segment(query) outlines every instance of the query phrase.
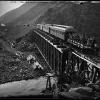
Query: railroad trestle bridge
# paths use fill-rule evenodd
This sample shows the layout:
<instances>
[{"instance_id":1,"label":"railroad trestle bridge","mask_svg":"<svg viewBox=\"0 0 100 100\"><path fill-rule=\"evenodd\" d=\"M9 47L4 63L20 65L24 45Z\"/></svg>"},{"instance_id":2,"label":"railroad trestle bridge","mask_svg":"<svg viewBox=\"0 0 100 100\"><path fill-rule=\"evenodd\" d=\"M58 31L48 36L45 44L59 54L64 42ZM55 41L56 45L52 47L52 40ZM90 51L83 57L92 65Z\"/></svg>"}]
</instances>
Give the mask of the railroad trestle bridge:
<instances>
[{"instance_id":1,"label":"railroad trestle bridge","mask_svg":"<svg viewBox=\"0 0 100 100\"><path fill-rule=\"evenodd\" d=\"M53 37L49 35L45 32L42 31L38 29L34 29L33 32L34 36L33 39L37 47L41 53L45 60L49 66L51 70L53 70L56 76L60 76L58 78L58 83L61 84L65 83L65 82L69 83L73 82L77 82L83 85L86 85L88 83L93 83L97 82L100 78L100 61L97 57L90 55L85 54L78 50L74 49L69 45L65 45L65 44L58 41L55 41L55 37Z\"/></svg>"}]
</instances>

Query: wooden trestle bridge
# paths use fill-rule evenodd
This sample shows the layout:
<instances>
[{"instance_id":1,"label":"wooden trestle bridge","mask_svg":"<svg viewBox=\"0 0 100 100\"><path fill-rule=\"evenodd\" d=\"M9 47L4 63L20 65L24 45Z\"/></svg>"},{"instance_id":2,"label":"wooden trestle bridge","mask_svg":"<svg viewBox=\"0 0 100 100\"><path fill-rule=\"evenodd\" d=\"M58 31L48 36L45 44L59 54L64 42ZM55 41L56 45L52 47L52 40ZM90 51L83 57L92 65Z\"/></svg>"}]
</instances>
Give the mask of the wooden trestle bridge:
<instances>
[{"instance_id":1,"label":"wooden trestle bridge","mask_svg":"<svg viewBox=\"0 0 100 100\"><path fill-rule=\"evenodd\" d=\"M41 53L48 65L49 65L50 69L54 71L56 77L57 75L58 77L58 81L60 89L62 89L61 85L67 82L68 83L74 82L74 81L79 83L83 85L86 85L88 83L94 83L98 80L100 79L100 60L99 58L95 56L82 53L82 51L76 49L71 46L69 45L71 44L66 45L63 43L59 41L55 41L55 37L52 36L47 33L42 31L38 29L34 29L33 32L34 36L33 39L36 44L37 47Z\"/></svg>"}]
</instances>

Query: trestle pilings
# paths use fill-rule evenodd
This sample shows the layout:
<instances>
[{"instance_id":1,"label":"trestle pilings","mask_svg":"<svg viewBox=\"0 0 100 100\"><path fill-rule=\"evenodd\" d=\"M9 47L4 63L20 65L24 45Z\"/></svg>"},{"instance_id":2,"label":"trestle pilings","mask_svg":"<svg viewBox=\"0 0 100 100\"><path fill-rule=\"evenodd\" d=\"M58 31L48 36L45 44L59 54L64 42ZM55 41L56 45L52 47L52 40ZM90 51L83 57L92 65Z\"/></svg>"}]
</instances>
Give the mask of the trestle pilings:
<instances>
[{"instance_id":1,"label":"trestle pilings","mask_svg":"<svg viewBox=\"0 0 100 100\"><path fill-rule=\"evenodd\" d=\"M88 83L96 83L96 81L100 79L100 69L99 69L93 65L88 63L88 62L85 61L74 55L70 55L69 53L69 56L66 67L66 72L69 77L70 77L72 81L77 82L80 84L85 85Z\"/></svg>"},{"instance_id":2,"label":"trestle pilings","mask_svg":"<svg viewBox=\"0 0 100 100\"><path fill-rule=\"evenodd\" d=\"M52 40L52 42L46 39L46 37L44 37L40 34L36 32L34 32L34 38L33 36L34 41L37 45L44 56L45 58L52 70L54 70L55 74L59 76L58 81L59 84L62 84L66 82L70 83L75 82L80 83L78 84L86 85L88 83L95 83L100 77L100 69L91 64L72 53L72 49L71 48L67 48L62 42L62 44L57 41ZM60 51L59 49L60 47Z\"/></svg>"}]
</instances>

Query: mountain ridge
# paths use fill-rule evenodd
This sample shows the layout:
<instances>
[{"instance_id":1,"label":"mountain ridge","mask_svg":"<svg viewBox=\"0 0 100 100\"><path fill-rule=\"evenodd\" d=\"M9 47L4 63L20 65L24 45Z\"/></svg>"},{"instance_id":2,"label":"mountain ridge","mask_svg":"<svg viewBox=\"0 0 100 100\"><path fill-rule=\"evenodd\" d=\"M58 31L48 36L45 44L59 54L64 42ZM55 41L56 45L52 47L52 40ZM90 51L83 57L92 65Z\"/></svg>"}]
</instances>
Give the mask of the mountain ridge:
<instances>
[{"instance_id":1,"label":"mountain ridge","mask_svg":"<svg viewBox=\"0 0 100 100\"><path fill-rule=\"evenodd\" d=\"M21 7L20 7L10 11L0 17L0 22L4 23L8 23L19 17L30 10L32 7L36 6L37 3L34 3L34 5L30 3L31 4L28 3L23 4Z\"/></svg>"},{"instance_id":2,"label":"mountain ridge","mask_svg":"<svg viewBox=\"0 0 100 100\"><path fill-rule=\"evenodd\" d=\"M75 3L63 1L55 1L53 2L37 2L36 6L32 6L29 10L13 20L8 23L10 28L10 30L7 35L8 37L12 36L12 38L16 36L14 35L18 35L18 38L20 34L25 34L23 33L24 31L26 35L26 32L24 30L30 29L29 28L25 27L24 26L24 25L28 25L32 26L39 23L54 24L58 24L69 25L75 27L78 31L78 32L82 33L86 33L88 35L96 37L96 39L100 45L100 36L99 34L100 30L99 25L100 27L100 13L99 11L100 7L100 3L93 3L89 2L79 3ZM35 3L29 3L29 5L33 5ZM30 28L31 30L32 28L32 27ZM6 14L5 16L7 17ZM27 28L28 29L24 29L26 28ZM24 6L26 6L25 4Z\"/></svg>"}]
</instances>

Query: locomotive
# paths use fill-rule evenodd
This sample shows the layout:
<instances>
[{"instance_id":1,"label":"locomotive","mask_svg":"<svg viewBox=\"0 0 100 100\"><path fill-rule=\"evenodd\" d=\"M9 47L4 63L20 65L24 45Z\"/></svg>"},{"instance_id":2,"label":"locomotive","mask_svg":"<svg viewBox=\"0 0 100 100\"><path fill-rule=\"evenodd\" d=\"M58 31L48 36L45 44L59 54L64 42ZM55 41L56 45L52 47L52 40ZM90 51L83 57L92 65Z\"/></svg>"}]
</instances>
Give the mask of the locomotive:
<instances>
[{"instance_id":1,"label":"locomotive","mask_svg":"<svg viewBox=\"0 0 100 100\"><path fill-rule=\"evenodd\" d=\"M91 52L92 50L92 53L96 51L97 51L97 44L95 38L89 37L91 38L88 38L83 34L78 33L76 29L72 26L59 25L55 24L37 24L37 28L41 30L47 32L45 33L50 34L58 38L64 42L64 43L68 43L77 48L82 50L83 51L87 52L90 51Z\"/></svg>"}]
</instances>

